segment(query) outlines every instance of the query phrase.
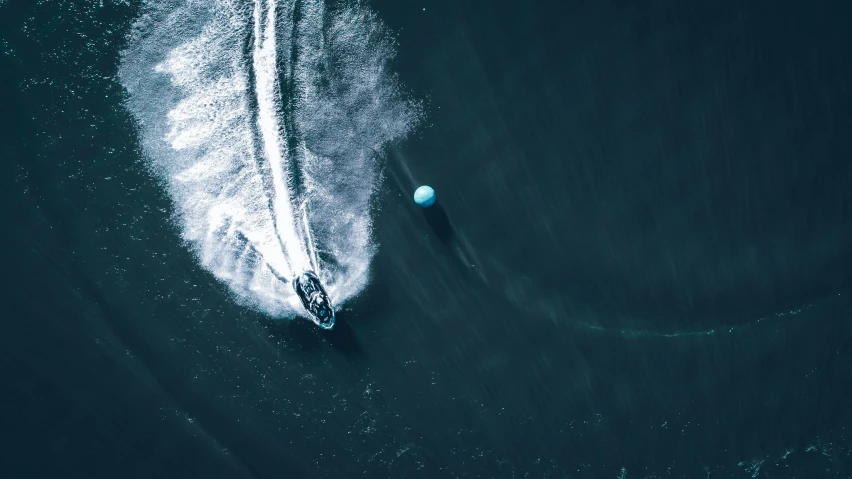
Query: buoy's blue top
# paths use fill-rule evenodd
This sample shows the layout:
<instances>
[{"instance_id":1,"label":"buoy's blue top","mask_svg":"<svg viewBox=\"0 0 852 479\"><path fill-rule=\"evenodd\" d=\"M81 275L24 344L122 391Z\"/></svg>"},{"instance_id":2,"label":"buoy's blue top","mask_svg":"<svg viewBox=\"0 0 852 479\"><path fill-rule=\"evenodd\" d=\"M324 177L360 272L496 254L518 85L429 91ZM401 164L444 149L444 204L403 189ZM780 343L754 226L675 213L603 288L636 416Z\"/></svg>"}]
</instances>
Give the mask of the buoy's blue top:
<instances>
[{"instance_id":1,"label":"buoy's blue top","mask_svg":"<svg viewBox=\"0 0 852 479\"><path fill-rule=\"evenodd\" d=\"M417 188L414 194L414 199L416 203L420 206L424 208L431 206L435 203L436 199L436 195L434 190L430 186L424 185Z\"/></svg>"}]
</instances>

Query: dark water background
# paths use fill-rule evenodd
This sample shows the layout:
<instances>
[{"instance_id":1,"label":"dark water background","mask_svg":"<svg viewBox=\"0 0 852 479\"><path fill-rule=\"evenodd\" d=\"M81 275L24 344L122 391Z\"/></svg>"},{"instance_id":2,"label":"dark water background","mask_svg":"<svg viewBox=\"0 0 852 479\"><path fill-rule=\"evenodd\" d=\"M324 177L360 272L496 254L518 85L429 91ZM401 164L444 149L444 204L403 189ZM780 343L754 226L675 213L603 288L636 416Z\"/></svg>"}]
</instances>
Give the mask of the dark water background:
<instances>
[{"instance_id":1,"label":"dark water background","mask_svg":"<svg viewBox=\"0 0 852 479\"><path fill-rule=\"evenodd\" d=\"M115 76L119 53L139 6L129 2L8 0L0 5L0 88L4 283L0 343L0 477L479 477L661 478L734 477L846 478L852 475L852 337L850 300L852 215L852 6L846 2L684 2L671 0L561 2L409 1L374 0L370 5L398 35L397 70L415 97L426 99L427 123L387 156L387 180L377 199L376 234L380 247L369 288L342 312L335 332L323 334L304 321L278 324L232 304L224 287L197 266L169 220L170 202L143 166L137 136ZM432 184L442 207L425 216L409 200L415 182Z\"/></svg>"}]
</instances>

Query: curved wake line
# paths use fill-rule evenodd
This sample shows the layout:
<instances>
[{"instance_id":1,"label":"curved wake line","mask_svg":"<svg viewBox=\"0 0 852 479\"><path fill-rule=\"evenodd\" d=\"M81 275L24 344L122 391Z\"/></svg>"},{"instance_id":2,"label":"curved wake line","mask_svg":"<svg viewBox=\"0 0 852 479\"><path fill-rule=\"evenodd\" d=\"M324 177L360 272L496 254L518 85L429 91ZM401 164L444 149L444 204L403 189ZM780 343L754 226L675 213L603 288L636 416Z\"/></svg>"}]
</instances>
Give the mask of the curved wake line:
<instances>
[{"instance_id":1,"label":"curved wake line","mask_svg":"<svg viewBox=\"0 0 852 479\"><path fill-rule=\"evenodd\" d=\"M560 317L553 311L565 309L560 300L552 300L540 297L539 288L525 288L504 275L504 285L513 285L514 292L509 295L510 288L504 286L505 298L518 309L530 311L530 305L535 305L532 313L557 323L563 323L575 327L579 330L594 334L614 335L629 339L681 339L742 334L762 326L777 325L779 321L792 319L829 303L832 299L841 298L843 294L826 297L793 309L764 315L742 324L726 325L708 329L692 329L676 330L654 329L642 327L609 327L576 317ZM487 285L494 280L480 276ZM492 260L492 265L500 265ZM506 270L501 265L499 270Z\"/></svg>"},{"instance_id":2,"label":"curved wake line","mask_svg":"<svg viewBox=\"0 0 852 479\"><path fill-rule=\"evenodd\" d=\"M779 321L799 316L806 312L825 306L833 299L843 297L843 294L823 298L797 308L765 315L744 323L733 325L723 325L708 329L691 329L677 330L655 329L643 327L608 327L580 317L576 314L569 315L563 295L544 297L538 284L526 276L510 270L492 256L478 254L464 236L454 232L453 247L454 253L465 267L490 289L499 288L499 295L514 307L555 323L573 327L591 334L620 336L626 339L682 339L741 334L762 326L777 325ZM626 322L648 323L625 317ZM595 315L591 313L587 318Z\"/></svg>"},{"instance_id":3,"label":"curved wake line","mask_svg":"<svg viewBox=\"0 0 852 479\"><path fill-rule=\"evenodd\" d=\"M146 3L124 50L118 76L128 93L127 106L136 118L147 162L174 202L174 218L185 241L203 267L228 286L236 301L275 317L290 317L302 309L288 281L305 268L316 271L338 308L368 284L370 263L375 252L372 236L371 204L379 179L377 161L388 143L405 137L419 120L419 106L403 97L398 82L388 67L395 53L394 44L382 23L360 3L328 9L322 0L175 0Z\"/></svg>"},{"instance_id":4,"label":"curved wake line","mask_svg":"<svg viewBox=\"0 0 852 479\"><path fill-rule=\"evenodd\" d=\"M703 330L689 330L677 332L665 332L643 329L613 328L609 328L580 320L575 320L574 323L585 329L596 332L620 335L628 339L658 338L667 339L697 337L717 335L742 333L770 320L778 320L790 316L795 316L808 310L814 307L814 304L808 304L800 308L792 310L764 316L750 322L734 326L728 326Z\"/></svg>"}]
</instances>

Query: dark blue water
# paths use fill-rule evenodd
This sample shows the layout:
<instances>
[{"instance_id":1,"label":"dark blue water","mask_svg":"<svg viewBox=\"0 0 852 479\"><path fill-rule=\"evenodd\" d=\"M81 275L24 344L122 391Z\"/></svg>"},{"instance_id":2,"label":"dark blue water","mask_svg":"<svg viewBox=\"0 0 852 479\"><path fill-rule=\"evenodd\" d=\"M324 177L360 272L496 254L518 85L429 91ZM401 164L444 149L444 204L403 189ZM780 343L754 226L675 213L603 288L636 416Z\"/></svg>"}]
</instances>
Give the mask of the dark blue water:
<instances>
[{"instance_id":1,"label":"dark blue water","mask_svg":"<svg viewBox=\"0 0 852 479\"><path fill-rule=\"evenodd\" d=\"M231 290L197 262L172 216L176 204L147 166L139 126L117 74L131 27L145 10L134 1L0 1L0 88L4 283L0 343L0 477L289 477L844 478L852 475L852 366L851 285L852 186L852 7L842 2L596 2L372 1L369 6L397 36L395 69L409 96L423 102L424 120L408 138L392 143L381 157L385 177L374 199L375 254L368 286L339 313L337 328L326 334L304 320L277 320L236 302ZM413 188L427 182L438 191L439 207L424 213L411 202Z\"/></svg>"}]
</instances>

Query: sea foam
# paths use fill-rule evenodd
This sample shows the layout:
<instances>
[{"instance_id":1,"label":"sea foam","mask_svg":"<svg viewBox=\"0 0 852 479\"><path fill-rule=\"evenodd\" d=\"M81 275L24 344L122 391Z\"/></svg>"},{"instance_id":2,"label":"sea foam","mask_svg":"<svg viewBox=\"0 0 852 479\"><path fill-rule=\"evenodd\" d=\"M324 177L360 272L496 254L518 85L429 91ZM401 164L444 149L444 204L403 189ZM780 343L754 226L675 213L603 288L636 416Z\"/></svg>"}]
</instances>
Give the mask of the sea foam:
<instances>
[{"instance_id":1,"label":"sea foam","mask_svg":"<svg viewBox=\"0 0 852 479\"><path fill-rule=\"evenodd\" d=\"M331 7L321 0L185 0L147 3L133 28L122 56L119 78L129 94L127 104L137 121L147 163L174 202L174 218L186 242L202 266L229 287L237 301L275 317L290 317L301 309L288 281L303 269L315 269L337 307L363 290L369 279L369 265L376 251L372 238L371 202L379 182L379 159L385 145L408 134L418 119L418 105L406 98L389 66L395 54L395 42L378 18L362 3Z\"/></svg>"}]
</instances>

